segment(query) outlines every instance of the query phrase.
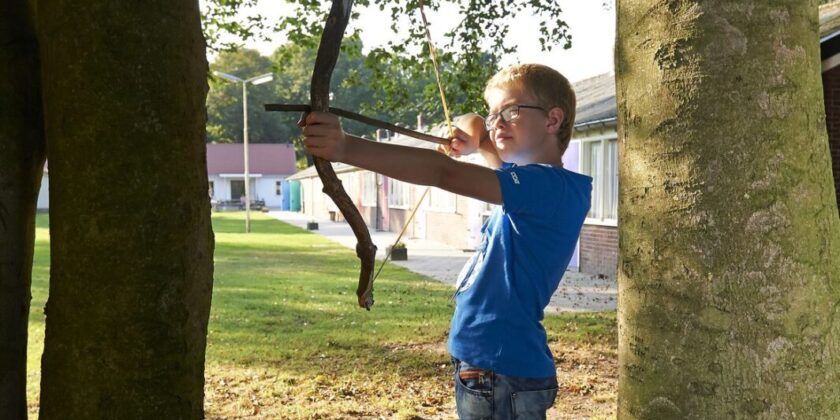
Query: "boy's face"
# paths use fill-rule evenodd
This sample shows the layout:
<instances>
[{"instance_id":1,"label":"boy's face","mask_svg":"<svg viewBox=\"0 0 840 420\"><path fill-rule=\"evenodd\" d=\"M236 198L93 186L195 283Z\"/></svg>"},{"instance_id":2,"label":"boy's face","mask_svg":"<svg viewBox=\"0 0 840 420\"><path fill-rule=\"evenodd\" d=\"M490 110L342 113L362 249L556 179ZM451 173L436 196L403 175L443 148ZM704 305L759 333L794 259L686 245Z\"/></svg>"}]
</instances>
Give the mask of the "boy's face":
<instances>
[{"instance_id":1,"label":"boy's face","mask_svg":"<svg viewBox=\"0 0 840 420\"><path fill-rule=\"evenodd\" d=\"M551 134L547 127L547 112L541 109L527 108L519 108L518 116L511 121L502 121L504 118L498 118L490 129L489 133L503 161L523 165L533 163L543 162L546 152L550 153L557 149L557 141L556 136ZM512 105L520 105L540 107L535 99L516 86L511 86L491 90L487 92L486 98L488 102L490 114L498 113Z\"/></svg>"}]
</instances>

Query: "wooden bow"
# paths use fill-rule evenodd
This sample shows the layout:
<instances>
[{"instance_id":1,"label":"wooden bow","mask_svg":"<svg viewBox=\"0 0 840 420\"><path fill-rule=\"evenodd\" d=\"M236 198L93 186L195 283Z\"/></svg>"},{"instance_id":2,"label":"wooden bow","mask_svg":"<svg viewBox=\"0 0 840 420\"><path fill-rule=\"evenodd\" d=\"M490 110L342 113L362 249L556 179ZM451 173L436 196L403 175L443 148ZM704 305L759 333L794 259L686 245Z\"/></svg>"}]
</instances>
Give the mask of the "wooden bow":
<instances>
[{"instance_id":1,"label":"wooden bow","mask_svg":"<svg viewBox=\"0 0 840 420\"><path fill-rule=\"evenodd\" d=\"M332 199L352 229L357 239L356 254L361 262L359 281L356 293L359 305L369 310L373 304L373 277L377 247L372 242L367 226L355 205L342 186L329 161L314 156L314 165L323 184L323 191ZM314 111L327 112L329 107L330 80L339 55L341 42L351 14L352 0L333 0L331 9L324 28L316 58L311 81L310 92L311 109Z\"/></svg>"}]
</instances>

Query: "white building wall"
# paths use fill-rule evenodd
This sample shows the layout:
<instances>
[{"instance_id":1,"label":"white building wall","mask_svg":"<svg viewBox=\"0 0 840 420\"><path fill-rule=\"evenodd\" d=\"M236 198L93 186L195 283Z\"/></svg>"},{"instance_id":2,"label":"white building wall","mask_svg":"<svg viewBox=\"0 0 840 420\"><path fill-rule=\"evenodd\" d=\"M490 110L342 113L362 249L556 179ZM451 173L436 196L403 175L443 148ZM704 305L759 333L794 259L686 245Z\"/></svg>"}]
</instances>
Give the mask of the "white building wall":
<instances>
[{"instance_id":1,"label":"white building wall","mask_svg":"<svg viewBox=\"0 0 840 420\"><path fill-rule=\"evenodd\" d=\"M273 208L280 208L282 204L282 187L278 187L277 183L283 181L285 177L279 176L264 176L257 179L256 178L254 195L255 199L260 199L264 200L267 206Z\"/></svg>"},{"instance_id":2,"label":"white building wall","mask_svg":"<svg viewBox=\"0 0 840 420\"><path fill-rule=\"evenodd\" d=\"M279 208L282 204L282 196L277 194L276 183L284 180L286 176L273 175L269 176L261 175L249 179L251 194L254 200L260 199L265 200L267 206ZM231 180L242 180L243 176L226 176L210 175L207 180L213 183L213 199L218 201L233 200L239 199L239 197L231 197Z\"/></svg>"},{"instance_id":3,"label":"white building wall","mask_svg":"<svg viewBox=\"0 0 840 420\"><path fill-rule=\"evenodd\" d=\"M216 175L210 175L208 178L209 182L212 182L213 194L211 198L214 200L219 201L230 200L230 185L228 180L220 177Z\"/></svg>"},{"instance_id":4,"label":"white building wall","mask_svg":"<svg viewBox=\"0 0 840 420\"><path fill-rule=\"evenodd\" d=\"M47 174L48 173L44 173L42 179L37 202L37 210L49 210L49 178Z\"/></svg>"},{"instance_id":5,"label":"white building wall","mask_svg":"<svg viewBox=\"0 0 840 420\"><path fill-rule=\"evenodd\" d=\"M314 210L315 206L313 199L314 195L312 193L314 189L313 185L312 178L300 179L301 206L301 212L309 216L314 216L315 212Z\"/></svg>"}]
</instances>

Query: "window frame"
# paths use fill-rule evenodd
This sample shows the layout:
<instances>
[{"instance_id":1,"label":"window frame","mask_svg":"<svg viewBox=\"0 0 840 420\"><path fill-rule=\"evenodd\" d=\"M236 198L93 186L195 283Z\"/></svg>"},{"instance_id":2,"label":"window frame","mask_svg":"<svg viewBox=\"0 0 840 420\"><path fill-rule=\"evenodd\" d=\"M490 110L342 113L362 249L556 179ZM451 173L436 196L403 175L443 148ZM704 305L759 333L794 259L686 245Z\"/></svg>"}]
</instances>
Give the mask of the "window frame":
<instances>
[{"instance_id":1,"label":"window frame","mask_svg":"<svg viewBox=\"0 0 840 420\"><path fill-rule=\"evenodd\" d=\"M599 174L596 178L593 175L594 181L598 185L593 184L593 193L597 192L600 194L599 199L599 208L596 212L595 215L600 217L590 217L588 213L583 224L608 226L617 227L618 224L617 213L615 218L606 218L608 201L607 190L608 183L607 176L607 169L610 164L607 151L610 142L614 141L616 145L616 160L615 171L617 175L619 169L618 164L618 152L617 133L610 133L575 139L572 140L579 143L579 157L580 173L591 177L589 167L588 160L585 160L587 143L600 142L601 150L601 157ZM616 189L614 192L615 201L618 202L618 182L616 182ZM593 195L593 202L595 198Z\"/></svg>"},{"instance_id":2,"label":"window frame","mask_svg":"<svg viewBox=\"0 0 840 420\"><path fill-rule=\"evenodd\" d=\"M388 196L387 205L389 209L398 209L405 210L409 209L409 190L410 184L393 178L387 177ZM400 186L400 190L399 197L403 204L393 203L393 202L397 196L394 192L394 185Z\"/></svg>"},{"instance_id":3,"label":"window frame","mask_svg":"<svg viewBox=\"0 0 840 420\"><path fill-rule=\"evenodd\" d=\"M376 207L377 203L377 196L376 173L368 171L363 172L361 177L362 181L362 192L361 203L363 207ZM368 183L369 179L372 180L372 190L369 191L369 187Z\"/></svg>"}]
</instances>

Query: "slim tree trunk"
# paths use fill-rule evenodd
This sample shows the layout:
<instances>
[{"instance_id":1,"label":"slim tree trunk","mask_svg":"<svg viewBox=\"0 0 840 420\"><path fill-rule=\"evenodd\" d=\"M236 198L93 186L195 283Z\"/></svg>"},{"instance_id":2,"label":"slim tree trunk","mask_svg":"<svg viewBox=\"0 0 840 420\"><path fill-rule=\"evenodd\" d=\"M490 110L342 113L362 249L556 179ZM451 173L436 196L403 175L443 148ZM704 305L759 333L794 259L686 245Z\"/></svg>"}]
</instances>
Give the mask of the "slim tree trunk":
<instances>
[{"instance_id":1,"label":"slim tree trunk","mask_svg":"<svg viewBox=\"0 0 840 420\"><path fill-rule=\"evenodd\" d=\"M631 0L618 2L616 65L620 125L619 406L620 419L835 418L840 411L840 231L822 106L816 1L687 0L683 1Z\"/></svg>"},{"instance_id":2,"label":"slim tree trunk","mask_svg":"<svg viewBox=\"0 0 840 420\"><path fill-rule=\"evenodd\" d=\"M26 0L12 0L0 3L0 418L13 420L27 418L26 397L27 334L31 295L31 277L34 246L34 232L35 210L43 168L45 152L39 78L38 47Z\"/></svg>"},{"instance_id":3,"label":"slim tree trunk","mask_svg":"<svg viewBox=\"0 0 840 420\"><path fill-rule=\"evenodd\" d=\"M213 236L210 224L205 149L205 106L207 65L196 0L156 0L133 2L79 2L43 0L39 8L39 35L42 51L44 112L47 142L50 151L51 271L42 372L40 416L45 419L88 418L203 418L203 377L207 326L211 296Z\"/></svg>"}]
</instances>

